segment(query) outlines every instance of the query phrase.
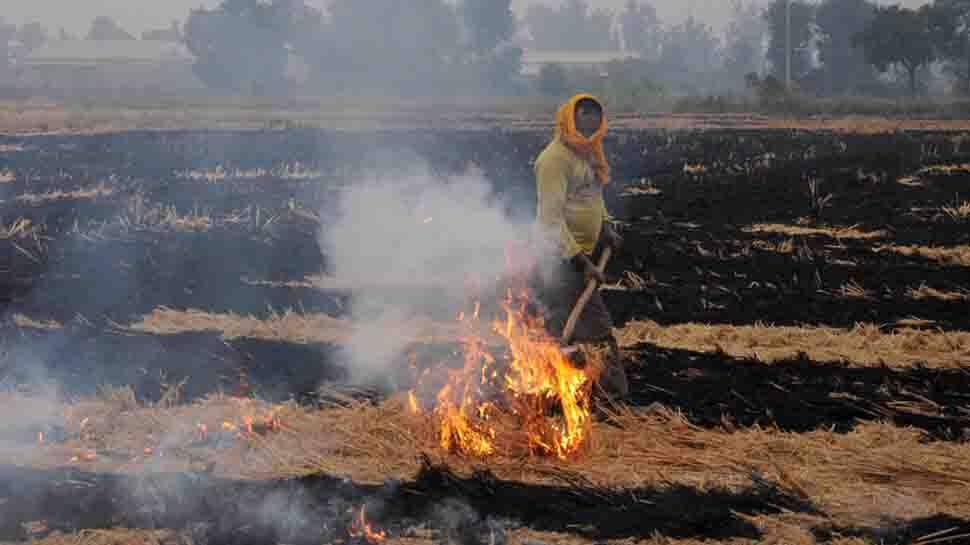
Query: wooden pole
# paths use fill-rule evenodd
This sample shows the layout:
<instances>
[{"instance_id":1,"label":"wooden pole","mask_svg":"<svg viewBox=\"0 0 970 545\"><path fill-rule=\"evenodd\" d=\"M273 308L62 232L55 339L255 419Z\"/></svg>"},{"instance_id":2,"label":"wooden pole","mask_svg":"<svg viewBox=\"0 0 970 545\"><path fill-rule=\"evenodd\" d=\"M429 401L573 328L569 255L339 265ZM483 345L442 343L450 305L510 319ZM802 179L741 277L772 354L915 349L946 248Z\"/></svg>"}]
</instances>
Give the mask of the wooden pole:
<instances>
[{"instance_id":1,"label":"wooden pole","mask_svg":"<svg viewBox=\"0 0 970 545\"><path fill-rule=\"evenodd\" d=\"M570 314L564 328L561 340L563 345L567 345L571 342L578 320L597 287L597 280L593 278L587 282L586 287ZM604 273L606 265L611 257L612 249L608 247L603 251L596 269Z\"/></svg>"}]
</instances>

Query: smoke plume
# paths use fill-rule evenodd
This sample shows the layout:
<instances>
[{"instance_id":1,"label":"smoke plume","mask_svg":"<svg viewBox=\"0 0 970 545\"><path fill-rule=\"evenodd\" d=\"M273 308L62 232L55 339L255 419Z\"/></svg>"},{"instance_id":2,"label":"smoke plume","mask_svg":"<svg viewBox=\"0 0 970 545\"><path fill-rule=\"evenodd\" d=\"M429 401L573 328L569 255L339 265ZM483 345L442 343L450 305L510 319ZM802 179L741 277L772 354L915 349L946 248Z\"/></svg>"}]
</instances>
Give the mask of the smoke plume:
<instances>
[{"instance_id":1,"label":"smoke plume","mask_svg":"<svg viewBox=\"0 0 970 545\"><path fill-rule=\"evenodd\" d=\"M423 166L413 166L400 174L375 174L347 188L341 193L339 211L334 223L323 227L320 243L336 281L353 287L351 317L359 326L346 354L353 378L364 381L381 377L405 350L410 339L401 326L412 320L430 317L451 319L475 293L483 294L493 290L507 268L505 253L510 244L530 240L531 222L511 219L501 207L489 181L473 170L455 177L435 177ZM537 248L539 255L550 254L543 249Z\"/></svg>"}]
</instances>

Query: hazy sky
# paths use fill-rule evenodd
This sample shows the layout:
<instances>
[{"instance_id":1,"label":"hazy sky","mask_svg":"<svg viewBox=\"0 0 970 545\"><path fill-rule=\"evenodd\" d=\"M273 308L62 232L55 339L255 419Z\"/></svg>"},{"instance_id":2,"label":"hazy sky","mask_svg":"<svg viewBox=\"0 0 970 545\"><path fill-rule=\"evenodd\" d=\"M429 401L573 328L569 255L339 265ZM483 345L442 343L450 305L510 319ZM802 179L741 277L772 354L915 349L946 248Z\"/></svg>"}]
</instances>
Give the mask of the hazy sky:
<instances>
[{"instance_id":1,"label":"hazy sky","mask_svg":"<svg viewBox=\"0 0 970 545\"><path fill-rule=\"evenodd\" d=\"M138 34L149 28L167 27L173 19L184 20L192 7L211 7L219 4L219 0L0 0L0 14L9 21L17 23L40 21L55 31L61 26L74 33L80 34L86 31L92 18L97 15L110 15L129 31ZM696 16L705 20L716 27L720 27L729 15L731 2L727 0L651 0L664 21L673 22L683 19L691 8ZM589 0L589 4L598 7L622 8L626 0ZM523 9L532 0L512 0L517 9ZM923 4L927 0L901 0L902 4L916 6ZM328 0L308 0L311 5L323 6ZM547 4L557 4L559 0L540 0ZM877 0L882 4L887 5L895 2L891 0ZM762 4L768 0L748 0Z\"/></svg>"}]
</instances>

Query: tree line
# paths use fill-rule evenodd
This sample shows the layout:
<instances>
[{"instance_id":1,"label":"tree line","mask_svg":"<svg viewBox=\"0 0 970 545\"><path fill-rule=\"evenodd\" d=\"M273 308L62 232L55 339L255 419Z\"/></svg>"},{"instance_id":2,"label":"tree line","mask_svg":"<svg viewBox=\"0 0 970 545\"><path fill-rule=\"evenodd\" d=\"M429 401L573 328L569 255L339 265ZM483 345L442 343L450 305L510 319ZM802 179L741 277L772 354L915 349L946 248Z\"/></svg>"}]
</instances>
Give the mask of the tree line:
<instances>
[{"instance_id":1,"label":"tree line","mask_svg":"<svg viewBox=\"0 0 970 545\"><path fill-rule=\"evenodd\" d=\"M879 94L886 91L885 81L903 81L909 94L914 96L925 92L925 79L934 65L951 77L962 94L970 94L970 0L934 0L916 9L896 5L880 6L869 0L823 0L817 3L793 0L791 4L792 76L797 86L820 95L861 94ZM781 79L785 64L785 18L786 0L775 0L765 11L770 39L767 57L771 75Z\"/></svg>"},{"instance_id":2,"label":"tree line","mask_svg":"<svg viewBox=\"0 0 970 545\"><path fill-rule=\"evenodd\" d=\"M618 11L595 7L589 0L564 0L556 8L535 1L519 19L511 10L511 0L355 0L330 0L325 11L310 6L303 0L223 0L216 8L191 10L183 25L144 33L142 39L181 40L196 57L195 73L207 86L218 91L272 94L287 93L294 84L287 75L295 58L306 67L305 87L323 93L375 93L408 96L444 94L522 94L534 91L560 95L576 85L633 97L646 94L699 95L741 91L751 87L763 93L785 94L786 63L790 63L792 84L799 92L819 96L925 94L932 74L947 75L958 92L970 95L970 0L933 0L918 9L878 5L872 0L771 0L767 5L751 0L731 0L732 15L722 33L693 17L671 25L661 19L649 0L630 0ZM547 66L535 84L521 78L523 48L551 51L613 51L620 60L612 65L607 82L592 73ZM0 62L7 58L5 46L13 38L30 51L50 38L41 24L6 25L0 20ZM109 17L95 17L86 39L135 39ZM791 50L786 48L786 27L790 11ZM62 30L59 39L73 38Z\"/></svg>"}]
</instances>

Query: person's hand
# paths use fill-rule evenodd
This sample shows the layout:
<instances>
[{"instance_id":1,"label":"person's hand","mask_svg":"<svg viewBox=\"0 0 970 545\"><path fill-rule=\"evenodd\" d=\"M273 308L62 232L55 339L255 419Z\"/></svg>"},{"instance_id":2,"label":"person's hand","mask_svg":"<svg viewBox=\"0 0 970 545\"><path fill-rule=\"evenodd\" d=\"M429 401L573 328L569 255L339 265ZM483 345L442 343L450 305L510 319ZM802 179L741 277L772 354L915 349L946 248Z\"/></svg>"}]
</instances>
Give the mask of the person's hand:
<instances>
[{"instance_id":1,"label":"person's hand","mask_svg":"<svg viewBox=\"0 0 970 545\"><path fill-rule=\"evenodd\" d=\"M602 284L606 283L606 278L604 273L600 271L592 261L586 254L581 252L574 258L577 262L579 268L583 273L587 279L595 279L598 283Z\"/></svg>"},{"instance_id":2,"label":"person's hand","mask_svg":"<svg viewBox=\"0 0 970 545\"><path fill-rule=\"evenodd\" d=\"M606 244L615 250L617 250L621 248L624 242L623 238L617 231L613 225L609 223L605 223L603 227L603 231L602 235Z\"/></svg>"}]
</instances>

